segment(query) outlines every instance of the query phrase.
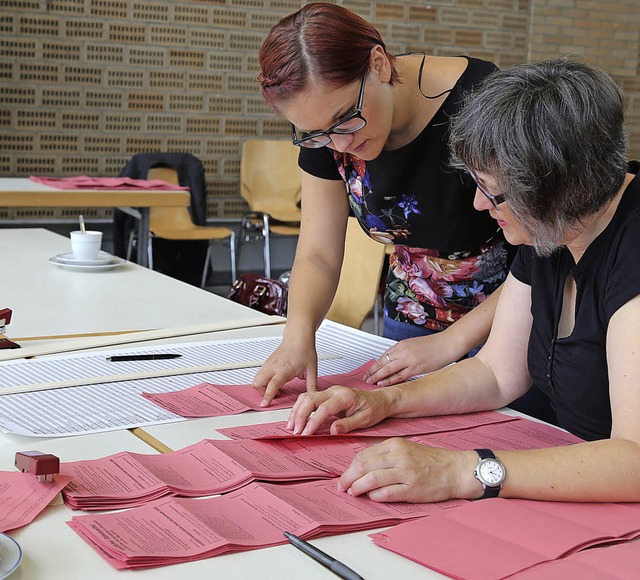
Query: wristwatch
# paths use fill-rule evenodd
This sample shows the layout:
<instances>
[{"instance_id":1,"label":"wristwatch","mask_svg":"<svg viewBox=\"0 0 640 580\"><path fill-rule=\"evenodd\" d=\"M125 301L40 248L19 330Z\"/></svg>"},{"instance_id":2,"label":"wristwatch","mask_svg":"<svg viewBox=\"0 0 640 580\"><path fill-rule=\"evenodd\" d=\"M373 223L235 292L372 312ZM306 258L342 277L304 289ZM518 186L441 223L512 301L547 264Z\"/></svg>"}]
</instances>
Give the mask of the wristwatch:
<instances>
[{"instance_id":1,"label":"wristwatch","mask_svg":"<svg viewBox=\"0 0 640 580\"><path fill-rule=\"evenodd\" d=\"M493 498L497 497L500 493L501 487L506 475L506 470L503 464L500 462L492 451L488 449L474 449L479 457L478 463L474 471L474 477L483 485L484 493L480 499Z\"/></svg>"}]
</instances>

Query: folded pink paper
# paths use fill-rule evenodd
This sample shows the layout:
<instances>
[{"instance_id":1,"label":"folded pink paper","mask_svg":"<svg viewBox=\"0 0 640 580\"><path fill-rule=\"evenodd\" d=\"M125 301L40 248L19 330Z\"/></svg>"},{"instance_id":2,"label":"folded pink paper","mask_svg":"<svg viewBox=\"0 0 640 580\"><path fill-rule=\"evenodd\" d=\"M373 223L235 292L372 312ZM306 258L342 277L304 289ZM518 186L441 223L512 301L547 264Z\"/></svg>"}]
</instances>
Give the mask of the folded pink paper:
<instances>
[{"instance_id":1,"label":"folded pink paper","mask_svg":"<svg viewBox=\"0 0 640 580\"><path fill-rule=\"evenodd\" d=\"M160 190L188 190L188 187L181 186L160 180L147 180L135 179L127 177L95 177L81 176L57 178L30 176L30 180L37 183L58 189L88 189L92 190L99 189L107 189L111 190L116 189L128 190L135 189Z\"/></svg>"},{"instance_id":2,"label":"folded pink paper","mask_svg":"<svg viewBox=\"0 0 640 580\"><path fill-rule=\"evenodd\" d=\"M42 510L48 506L55 497L67 484L71 478L63 475L54 475L52 481L40 482L32 474L15 471L0 471L0 532L16 529L30 523Z\"/></svg>"},{"instance_id":3,"label":"folded pink paper","mask_svg":"<svg viewBox=\"0 0 640 580\"><path fill-rule=\"evenodd\" d=\"M175 414L190 418L210 417L242 413L250 410L263 411L287 408L291 408L301 393L305 392L306 388L305 381L297 378L286 383L268 408L259 407L262 400L262 394L250 385L224 385L203 383L190 388L175 392L161 393L142 393L143 397ZM337 384L358 388L362 390L371 390L376 387L367 384L362 378L363 374L375 362L371 361L354 370L346 373L318 377L318 388L322 390Z\"/></svg>"}]
</instances>

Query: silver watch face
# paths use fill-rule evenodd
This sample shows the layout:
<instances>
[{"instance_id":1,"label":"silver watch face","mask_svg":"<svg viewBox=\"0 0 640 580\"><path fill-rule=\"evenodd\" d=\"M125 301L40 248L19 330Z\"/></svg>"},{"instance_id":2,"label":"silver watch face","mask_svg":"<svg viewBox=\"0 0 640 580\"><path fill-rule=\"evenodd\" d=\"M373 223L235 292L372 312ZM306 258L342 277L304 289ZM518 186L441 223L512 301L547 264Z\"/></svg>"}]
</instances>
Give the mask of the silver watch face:
<instances>
[{"instance_id":1,"label":"silver watch face","mask_svg":"<svg viewBox=\"0 0 640 580\"><path fill-rule=\"evenodd\" d=\"M491 458L480 460L477 470L478 477L487 487L497 487L504 481L505 475L505 470L502 464L498 461Z\"/></svg>"}]
</instances>

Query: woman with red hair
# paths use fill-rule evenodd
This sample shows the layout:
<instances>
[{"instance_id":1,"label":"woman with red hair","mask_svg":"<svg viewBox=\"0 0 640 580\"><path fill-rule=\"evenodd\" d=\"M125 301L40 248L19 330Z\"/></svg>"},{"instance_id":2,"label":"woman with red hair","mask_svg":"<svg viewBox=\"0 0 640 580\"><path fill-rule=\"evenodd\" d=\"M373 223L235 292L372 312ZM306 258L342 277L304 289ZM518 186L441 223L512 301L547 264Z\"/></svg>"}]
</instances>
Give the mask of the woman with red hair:
<instances>
[{"instance_id":1,"label":"woman with red hair","mask_svg":"<svg viewBox=\"0 0 640 580\"><path fill-rule=\"evenodd\" d=\"M283 343L255 376L254 386L265 389L263 405L267 406L284 382L296 376L306 377L308 390L315 390L318 375L314 333L330 307L339 279L348 213L355 215L366 233L374 239L393 246L384 309L384 335L395 340L409 339L391 347L372 368L368 381L385 386L457 360L486 339L494 312L492 301L446 333L438 334L482 302L506 279L510 258L509 248L494 221L473 209L474 180L449 165L448 134L449 118L457 112L464 96L497 67L490 63L467 57L440 57L417 53L392 56L377 29L354 13L335 4L313 2L275 25L259 50L260 82L265 101L291 122L292 142L300 148L299 164L302 169L302 225L290 282L288 317Z\"/></svg>"}]
</instances>

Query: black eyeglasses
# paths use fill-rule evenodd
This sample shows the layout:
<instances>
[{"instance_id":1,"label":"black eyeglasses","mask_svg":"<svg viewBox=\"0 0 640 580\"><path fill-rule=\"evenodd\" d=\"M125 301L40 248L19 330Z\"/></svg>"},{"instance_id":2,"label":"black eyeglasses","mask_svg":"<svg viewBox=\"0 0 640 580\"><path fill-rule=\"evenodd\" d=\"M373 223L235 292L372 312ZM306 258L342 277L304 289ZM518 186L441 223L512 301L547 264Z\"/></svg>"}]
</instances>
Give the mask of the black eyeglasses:
<instances>
[{"instance_id":1,"label":"black eyeglasses","mask_svg":"<svg viewBox=\"0 0 640 580\"><path fill-rule=\"evenodd\" d=\"M496 210L500 212L500 208L498 206L506 201L504 195L500 194L496 195L489 193L479 184L477 178L473 172L469 171L469 172L475 183L477 188L486 198L490 200Z\"/></svg>"},{"instance_id":2,"label":"black eyeglasses","mask_svg":"<svg viewBox=\"0 0 640 580\"><path fill-rule=\"evenodd\" d=\"M362 80L356 108L353 112L348 114L325 131L319 131L309 132L299 131L292 123L292 139L293 145L310 148L318 148L328 145L331 141L331 134L352 134L365 127L367 123L366 119L361 115L362 109L366 78L366 74Z\"/></svg>"}]
</instances>

